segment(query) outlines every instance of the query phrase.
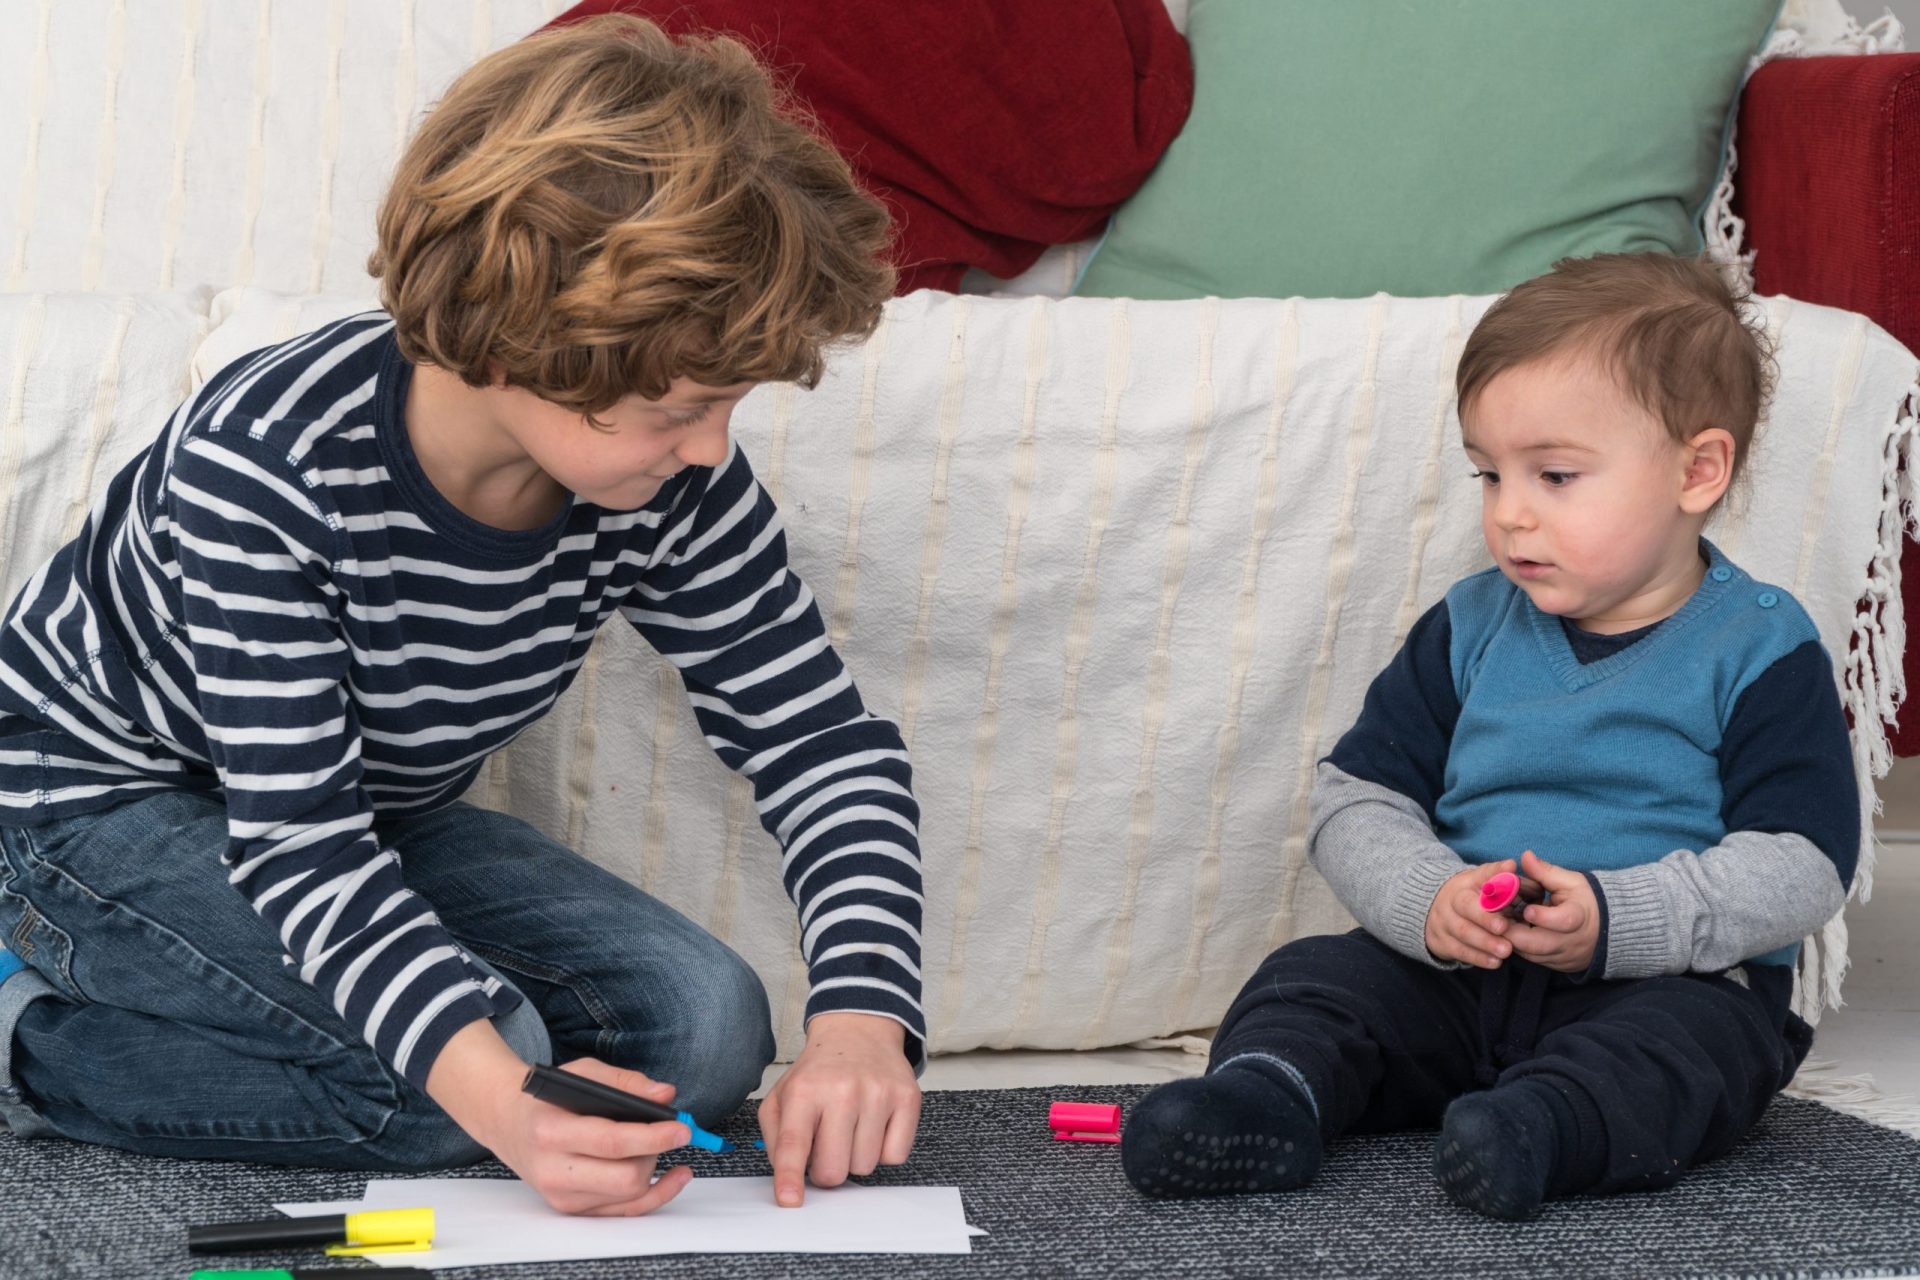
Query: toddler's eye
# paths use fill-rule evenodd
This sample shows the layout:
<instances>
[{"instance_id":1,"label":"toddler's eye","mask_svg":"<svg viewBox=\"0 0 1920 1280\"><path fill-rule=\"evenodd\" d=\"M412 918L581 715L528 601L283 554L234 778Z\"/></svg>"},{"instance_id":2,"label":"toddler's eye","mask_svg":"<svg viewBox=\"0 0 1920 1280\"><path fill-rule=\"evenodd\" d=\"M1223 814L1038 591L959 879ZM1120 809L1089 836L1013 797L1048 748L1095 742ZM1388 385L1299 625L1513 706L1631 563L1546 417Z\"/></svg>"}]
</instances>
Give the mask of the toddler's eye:
<instances>
[{"instance_id":1,"label":"toddler's eye","mask_svg":"<svg viewBox=\"0 0 1920 1280\"><path fill-rule=\"evenodd\" d=\"M1469 473L1471 478L1481 480L1486 486L1494 486L1498 484L1498 474L1489 470L1475 470Z\"/></svg>"},{"instance_id":2,"label":"toddler's eye","mask_svg":"<svg viewBox=\"0 0 1920 1280\"><path fill-rule=\"evenodd\" d=\"M1562 487L1571 481L1574 477L1575 473L1563 471L1543 471L1541 474L1544 481L1552 487Z\"/></svg>"}]
</instances>

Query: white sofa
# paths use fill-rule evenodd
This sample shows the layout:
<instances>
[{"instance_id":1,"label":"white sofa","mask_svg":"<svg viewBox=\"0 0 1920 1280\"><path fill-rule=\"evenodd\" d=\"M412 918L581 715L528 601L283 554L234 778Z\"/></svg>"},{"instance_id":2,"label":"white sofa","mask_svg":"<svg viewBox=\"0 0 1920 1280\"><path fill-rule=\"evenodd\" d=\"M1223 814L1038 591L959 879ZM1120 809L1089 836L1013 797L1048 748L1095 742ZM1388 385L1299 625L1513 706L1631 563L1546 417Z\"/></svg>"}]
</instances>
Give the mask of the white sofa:
<instances>
[{"instance_id":1,"label":"white sofa","mask_svg":"<svg viewBox=\"0 0 1920 1280\"><path fill-rule=\"evenodd\" d=\"M840 355L816 392L764 387L736 415L738 437L788 515L794 554L871 706L901 722L915 759L927 877L924 961L932 1047L1098 1047L1209 1026L1266 949L1295 935L1345 927L1348 919L1304 860L1305 795L1313 762L1337 738L1413 618L1460 575L1482 566L1477 493L1457 448L1450 370L1484 298L1152 303L917 294L895 302L872 341ZM673 903L741 950L768 982L785 1050L796 1047L803 987L794 920L745 787L707 752L673 674L625 627L611 627L555 712L490 763L476 798L514 811ZM1749 494L1711 534L1757 576L1791 588L1819 623L1854 718L1863 807L1887 761L1878 727L1899 669L1896 464L1912 450L1914 357L1860 316L1769 299L1783 369L1779 397L1754 451ZM210 301L195 295L0 295L6 417L0 420L0 591L15 591L191 382L246 351L364 306L364 300L235 290ZM1836 925L1811 955L1806 1007L1836 986L1845 933Z\"/></svg>"},{"instance_id":2,"label":"white sofa","mask_svg":"<svg viewBox=\"0 0 1920 1280\"><path fill-rule=\"evenodd\" d=\"M926 862L925 979L932 1048L1110 1046L1209 1026L1264 951L1286 938L1349 923L1303 857L1306 781L1415 615L1484 557L1451 405L1452 362L1486 298L1158 303L919 294L897 301L872 342L841 354L817 392L764 388L737 415L740 440L787 513L795 553L871 706L901 721L914 753ZM192 383L231 357L371 303L363 265L381 180L408 123L460 64L551 17L559 0L205 7L190 0L61 0L0 17L32 37L0 42L0 119L28 126L1 130L0 209L13 213L0 306L0 593L9 598ZM785 1053L797 1047L803 983L795 923L747 793L703 747L670 668L615 626L554 714L491 762L475 798L513 810L672 902L741 950L767 980ZM1763 303L1782 350L1781 396L1756 448L1749 495L1712 534L1754 574L1791 588L1820 624L1853 719L1863 811L1887 762L1879 721L1899 695L1898 466L1913 454L1915 358L1861 317L1773 298ZM1808 951L1803 1011L1836 997L1846 944L1839 920ZM1009 292L1064 292L1074 253L1062 250Z\"/></svg>"}]
</instances>

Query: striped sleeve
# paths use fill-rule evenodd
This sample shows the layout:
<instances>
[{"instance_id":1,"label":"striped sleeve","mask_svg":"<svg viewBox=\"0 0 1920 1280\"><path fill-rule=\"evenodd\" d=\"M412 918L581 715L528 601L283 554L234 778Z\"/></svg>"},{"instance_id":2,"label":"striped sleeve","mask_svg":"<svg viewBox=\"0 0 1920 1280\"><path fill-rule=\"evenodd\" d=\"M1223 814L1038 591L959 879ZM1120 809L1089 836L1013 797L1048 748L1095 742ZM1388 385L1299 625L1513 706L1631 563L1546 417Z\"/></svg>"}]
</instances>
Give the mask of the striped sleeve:
<instances>
[{"instance_id":1,"label":"striped sleeve","mask_svg":"<svg viewBox=\"0 0 1920 1280\"><path fill-rule=\"evenodd\" d=\"M338 619L344 606L338 571L341 536L283 457L240 431L227 430L184 439L167 480L164 526L154 536L172 539L180 568L183 623L211 760L224 791L229 820L228 879L274 929L302 978L330 997L335 1010L411 1083L423 1086L439 1048L462 1026L517 1005L518 995L475 972L426 903L403 885L396 857L375 839L372 805L362 787L361 737L346 683L349 648Z\"/></svg>"},{"instance_id":2,"label":"striped sleeve","mask_svg":"<svg viewBox=\"0 0 1920 1280\"><path fill-rule=\"evenodd\" d=\"M915 804L906 750L895 724L870 714L829 640L811 592L789 567L784 532L777 511L736 447L722 465L689 487L624 613L650 643L680 669L704 736L725 763L751 780L761 821L781 845L783 884L798 910L811 989L805 1015L853 1010L893 1017L908 1030L908 1054L918 1066L924 1062L925 1026L921 1003L920 934L923 900Z\"/></svg>"}]
</instances>

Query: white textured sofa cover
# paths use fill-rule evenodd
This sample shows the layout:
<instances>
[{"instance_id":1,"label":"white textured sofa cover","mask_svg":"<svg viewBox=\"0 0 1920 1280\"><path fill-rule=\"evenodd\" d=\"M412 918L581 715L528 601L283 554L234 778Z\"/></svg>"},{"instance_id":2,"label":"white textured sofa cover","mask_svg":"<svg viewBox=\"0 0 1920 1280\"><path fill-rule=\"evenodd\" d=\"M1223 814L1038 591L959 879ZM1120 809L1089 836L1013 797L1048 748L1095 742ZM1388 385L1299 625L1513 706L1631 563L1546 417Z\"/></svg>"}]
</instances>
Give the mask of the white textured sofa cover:
<instances>
[{"instance_id":1,"label":"white textured sofa cover","mask_svg":"<svg viewBox=\"0 0 1920 1280\"><path fill-rule=\"evenodd\" d=\"M893 305L886 328L810 395L773 387L751 396L738 417L741 440L788 515L795 553L872 705L900 720L914 749L927 861L925 964L933 1048L1106 1045L1208 1025L1270 943L1347 922L1302 858L1305 780L1414 616L1480 559L1475 494L1453 439L1451 360L1486 299L1145 303L916 295ZM0 7L0 470L0 593L10 596L192 384L226 358L368 305L373 211L404 135L462 65L553 18L570 0L23 0ZM794 924L746 790L706 753L668 667L616 626L553 715L492 762L476 799L512 808L688 911L746 953L766 979L787 1053L797 1047L802 990ZM1895 465L1911 447L1912 357L1860 318L1772 299L1765 308L1783 343L1782 396L1756 454L1747 513L1713 531L1732 555L1805 601L1842 668L1865 806L1886 760L1878 716L1891 710L1904 637L1897 590ZM1790 0L1766 56L1897 47L1888 19L1860 33L1830 0ZM1837 923L1810 954L1805 1010L1836 993L1845 935ZM1085 245L1054 249L1007 292L1066 293ZM1723 183L1707 232L1725 256L1741 247Z\"/></svg>"},{"instance_id":2,"label":"white textured sofa cover","mask_svg":"<svg viewBox=\"0 0 1920 1280\"><path fill-rule=\"evenodd\" d=\"M926 1004L933 1048L1109 1046L1211 1025L1256 962L1278 941L1350 924L1304 857L1305 798L1314 761L1352 720L1366 687L1416 616L1461 575L1484 566L1476 489L1458 447L1450 380L1460 344L1488 298L1150 303L914 295L894 303L872 341L837 355L821 388L756 390L735 417L740 441L787 515L794 556L872 708L899 721L912 750L924 819ZM493 760L472 798L514 811L667 900L737 947L766 979L784 1051L797 1048L804 981L793 918L747 789L707 752L673 674L628 628L613 625L553 714ZM1780 394L1757 442L1745 498L1709 534L1755 575L1793 590L1820 626L1852 717L1863 808L1887 762L1879 718L1892 709L1904 633L1897 603L1897 466L1913 449L1914 357L1862 317L1773 298L1763 308L1780 345ZM0 590L10 597L193 381L240 353L366 306L364 300L234 291L219 295L0 294ZM1803 1009L1837 994L1845 931L1837 920L1808 953Z\"/></svg>"}]
</instances>

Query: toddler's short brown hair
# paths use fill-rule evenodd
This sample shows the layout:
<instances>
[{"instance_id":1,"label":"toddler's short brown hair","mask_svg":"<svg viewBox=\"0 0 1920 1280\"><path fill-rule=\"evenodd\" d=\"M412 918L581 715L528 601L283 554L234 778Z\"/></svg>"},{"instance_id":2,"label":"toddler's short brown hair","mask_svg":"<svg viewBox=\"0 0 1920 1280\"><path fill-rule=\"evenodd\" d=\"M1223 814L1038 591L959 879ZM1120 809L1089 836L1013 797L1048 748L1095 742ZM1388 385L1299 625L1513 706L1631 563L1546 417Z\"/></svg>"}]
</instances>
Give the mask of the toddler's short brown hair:
<instances>
[{"instance_id":1,"label":"toddler's short brown hair","mask_svg":"<svg viewBox=\"0 0 1920 1280\"><path fill-rule=\"evenodd\" d=\"M639 17L611 14L537 35L484 57L455 81L409 142L378 214L378 245L369 262L404 355L485 386L494 361L510 384L590 416L630 394L658 400L677 376L714 386L773 380L816 384L828 344L870 334L893 287L885 209L859 188L843 158L799 121L745 47L724 37L676 41Z\"/></svg>"},{"instance_id":2,"label":"toddler's short brown hair","mask_svg":"<svg viewBox=\"0 0 1920 1280\"><path fill-rule=\"evenodd\" d=\"M1488 310L1467 340L1457 368L1456 385L1460 417L1464 423L1478 395L1500 372L1545 358L1577 354L1591 355L1680 443L1711 427L1725 428L1735 439L1733 473L1738 476L1770 391L1773 358L1764 328L1744 313L1746 294L1728 284L1718 268L1705 261L1658 253L1614 253L1557 261L1549 273L1517 285Z\"/></svg>"}]
</instances>

